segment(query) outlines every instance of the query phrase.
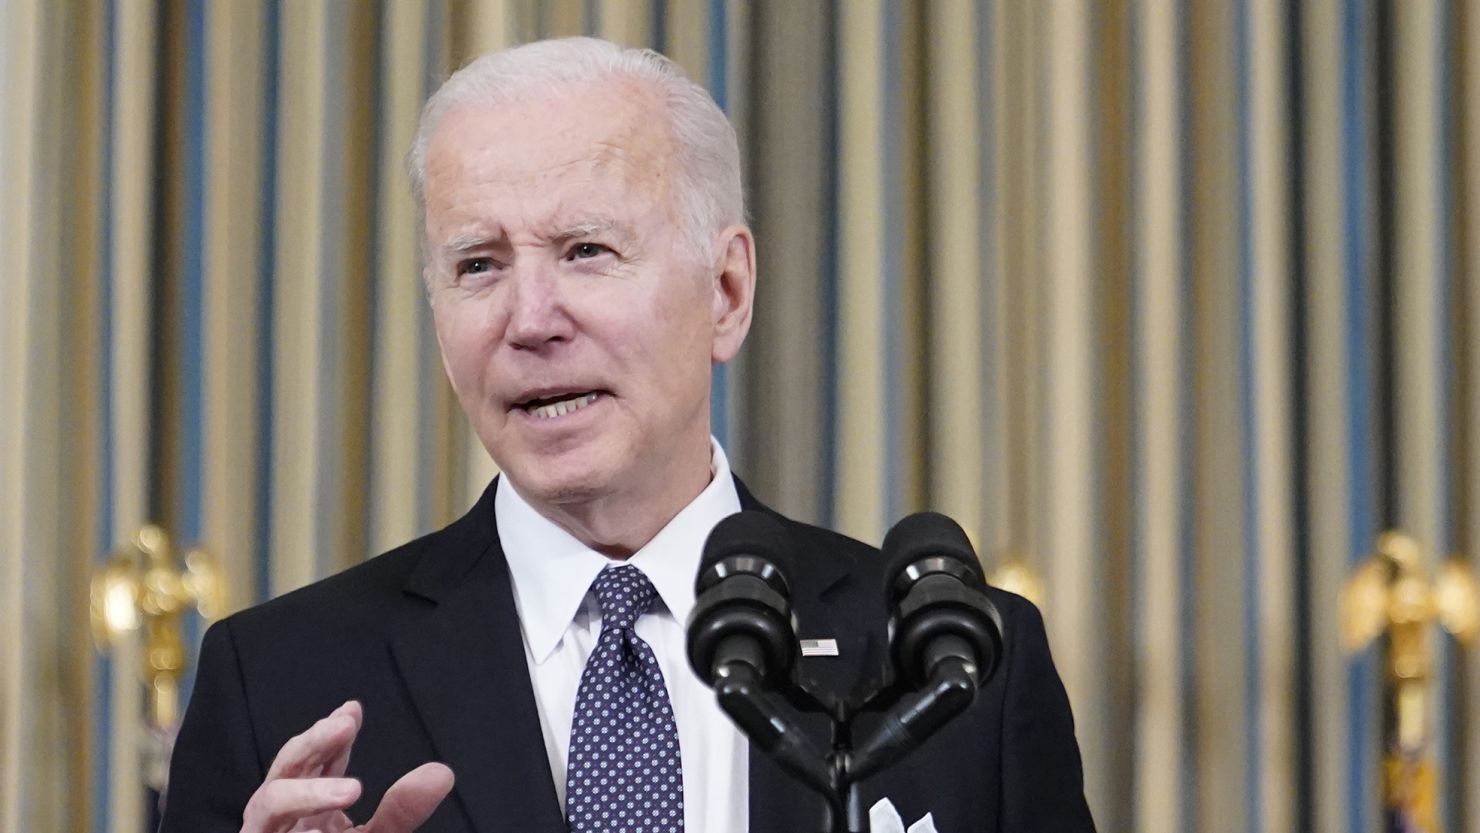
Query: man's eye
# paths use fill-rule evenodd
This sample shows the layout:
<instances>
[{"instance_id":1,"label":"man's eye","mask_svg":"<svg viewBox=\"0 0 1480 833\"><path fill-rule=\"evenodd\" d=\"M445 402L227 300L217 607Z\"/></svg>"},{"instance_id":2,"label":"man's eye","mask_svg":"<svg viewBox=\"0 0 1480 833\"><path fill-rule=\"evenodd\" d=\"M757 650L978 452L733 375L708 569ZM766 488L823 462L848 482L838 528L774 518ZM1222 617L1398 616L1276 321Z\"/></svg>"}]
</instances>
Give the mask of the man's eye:
<instances>
[{"instance_id":1,"label":"man's eye","mask_svg":"<svg viewBox=\"0 0 1480 833\"><path fill-rule=\"evenodd\" d=\"M483 274L493 270L493 261L489 258L482 257L465 260L458 265L458 275L477 274Z\"/></svg>"},{"instance_id":2,"label":"man's eye","mask_svg":"<svg viewBox=\"0 0 1480 833\"><path fill-rule=\"evenodd\" d=\"M567 254L567 259L574 260L590 259L610 251L607 247L596 243L585 242L578 243L571 247Z\"/></svg>"}]
</instances>

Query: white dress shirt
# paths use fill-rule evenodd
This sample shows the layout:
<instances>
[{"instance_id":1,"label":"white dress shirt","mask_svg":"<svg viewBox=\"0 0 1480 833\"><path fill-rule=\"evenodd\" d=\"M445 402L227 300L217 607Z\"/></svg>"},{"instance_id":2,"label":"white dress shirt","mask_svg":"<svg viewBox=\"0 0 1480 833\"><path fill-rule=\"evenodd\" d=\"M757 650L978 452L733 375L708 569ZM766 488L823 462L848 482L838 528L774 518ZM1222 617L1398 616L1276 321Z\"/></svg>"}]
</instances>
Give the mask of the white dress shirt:
<instances>
[{"instance_id":1,"label":"white dress shirt","mask_svg":"<svg viewBox=\"0 0 1480 833\"><path fill-rule=\"evenodd\" d=\"M680 745L686 830L707 833L743 833L748 827L748 748L745 739L719 708L713 694L691 670L686 657L684 623L694 603L693 583L706 537L720 520L741 510L738 495L723 449L711 438L711 483L650 541L624 562L610 559L590 549L534 509L504 477L497 486L494 508L499 536L509 566L526 655L549 762L563 813L572 718L582 673L601 631L601 612L594 595L588 592L597 574L608 565L626 563L639 568L654 585L659 599L635 624L636 633L652 647L662 672L674 711Z\"/></svg>"}]
</instances>

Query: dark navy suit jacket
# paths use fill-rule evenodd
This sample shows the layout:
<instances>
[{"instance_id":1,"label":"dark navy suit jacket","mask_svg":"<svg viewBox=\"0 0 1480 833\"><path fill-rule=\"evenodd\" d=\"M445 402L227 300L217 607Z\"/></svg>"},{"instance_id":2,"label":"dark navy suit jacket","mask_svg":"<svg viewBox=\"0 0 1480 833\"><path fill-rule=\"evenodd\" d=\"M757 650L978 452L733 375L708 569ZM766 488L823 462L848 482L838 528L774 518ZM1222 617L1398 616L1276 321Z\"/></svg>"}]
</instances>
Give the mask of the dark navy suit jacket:
<instances>
[{"instance_id":1,"label":"dark navy suit jacket","mask_svg":"<svg viewBox=\"0 0 1480 833\"><path fill-rule=\"evenodd\" d=\"M457 777L454 791L421 829L427 833L562 833L566 830L546 756L507 568L493 517L494 481L470 513L441 530L324 580L213 624L204 637L195 687L173 755L162 833L235 833L246 805L282 744L349 699L359 699L366 715L346 774L362 780L363 795L349 816L365 822L387 788L406 771L433 759L449 764ZM971 708L902 762L861 785L864 809L887 796L908 824L930 811L940 833L1077 833L1094 829L1083 795L1082 771L1068 699L1052 662L1041 618L1030 602L995 589L990 592L1004 619L1005 647L1001 666ZM876 676L888 648L879 551L830 531L783 519L797 545L793 594L800 638L835 638L839 656L802 658L800 673L840 693ZM749 798L751 830L757 833L811 833L821 828L821 800L752 748ZM800 722L821 749L829 746L826 721L806 717ZM745 509L765 509L737 482Z\"/></svg>"}]
</instances>

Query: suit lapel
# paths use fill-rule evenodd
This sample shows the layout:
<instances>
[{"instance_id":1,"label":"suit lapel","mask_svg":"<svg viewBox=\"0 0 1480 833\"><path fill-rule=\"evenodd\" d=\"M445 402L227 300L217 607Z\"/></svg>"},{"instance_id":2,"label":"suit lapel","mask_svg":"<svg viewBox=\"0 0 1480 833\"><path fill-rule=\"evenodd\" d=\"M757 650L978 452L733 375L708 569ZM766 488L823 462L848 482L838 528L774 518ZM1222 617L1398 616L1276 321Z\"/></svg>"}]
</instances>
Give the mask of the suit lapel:
<instances>
[{"instance_id":1,"label":"suit lapel","mask_svg":"<svg viewBox=\"0 0 1480 833\"><path fill-rule=\"evenodd\" d=\"M430 599L438 605L417 627L393 643L393 654L416 709L440 758L453 769L456 779L455 792L479 833L513 829L526 833L563 833L566 828L555 792L529 676L507 568L492 522L492 493L496 483L468 516L449 532L449 542L428 552L408 583L407 592Z\"/></svg>"},{"instance_id":2,"label":"suit lapel","mask_svg":"<svg viewBox=\"0 0 1480 833\"><path fill-rule=\"evenodd\" d=\"M857 618L848 616L831 601L847 590L855 565L853 556L841 553L814 551L814 542L821 544L815 530L781 516L760 503L737 478L742 509L771 512L784 522L797 546L793 601L801 639L836 639L839 655L804 657L798 661L798 675L804 687L827 700L832 695L849 693L875 655L868 632L859 628ZM750 752L749 803L750 833L793 833L798 830L822 829L825 806L822 796L805 786L752 746ZM822 714L796 715L796 723L821 751L831 750L831 722Z\"/></svg>"},{"instance_id":3,"label":"suit lapel","mask_svg":"<svg viewBox=\"0 0 1480 833\"><path fill-rule=\"evenodd\" d=\"M838 656L801 657L798 663L798 675L804 687L826 700L829 694L849 694L872 669L867 666L878 661L869 632L861 627L857 611L844 609L859 590L855 585L860 565L852 554L839 551L832 545L836 538L818 529L789 519L761 504L737 477L736 484L743 510L764 511L780 519L791 534L796 548L794 563L798 575L793 576L793 606L798 625L798 639L835 639L838 645Z\"/></svg>"}]
</instances>

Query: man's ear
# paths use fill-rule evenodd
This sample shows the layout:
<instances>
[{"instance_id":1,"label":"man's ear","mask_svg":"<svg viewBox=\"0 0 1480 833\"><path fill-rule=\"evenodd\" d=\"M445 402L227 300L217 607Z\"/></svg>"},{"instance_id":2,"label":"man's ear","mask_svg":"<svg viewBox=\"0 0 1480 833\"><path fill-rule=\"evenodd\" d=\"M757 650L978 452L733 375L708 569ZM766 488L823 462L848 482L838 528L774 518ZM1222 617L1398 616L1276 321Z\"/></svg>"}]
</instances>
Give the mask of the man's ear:
<instances>
[{"instance_id":1,"label":"man's ear","mask_svg":"<svg viewBox=\"0 0 1480 833\"><path fill-rule=\"evenodd\" d=\"M714 333L712 348L712 361L719 363L727 362L737 354L749 330L752 314L756 276L754 239L751 230L742 224L726 228L720 236L721 250L712 284Z\"/></svg>"}]
</instances>

